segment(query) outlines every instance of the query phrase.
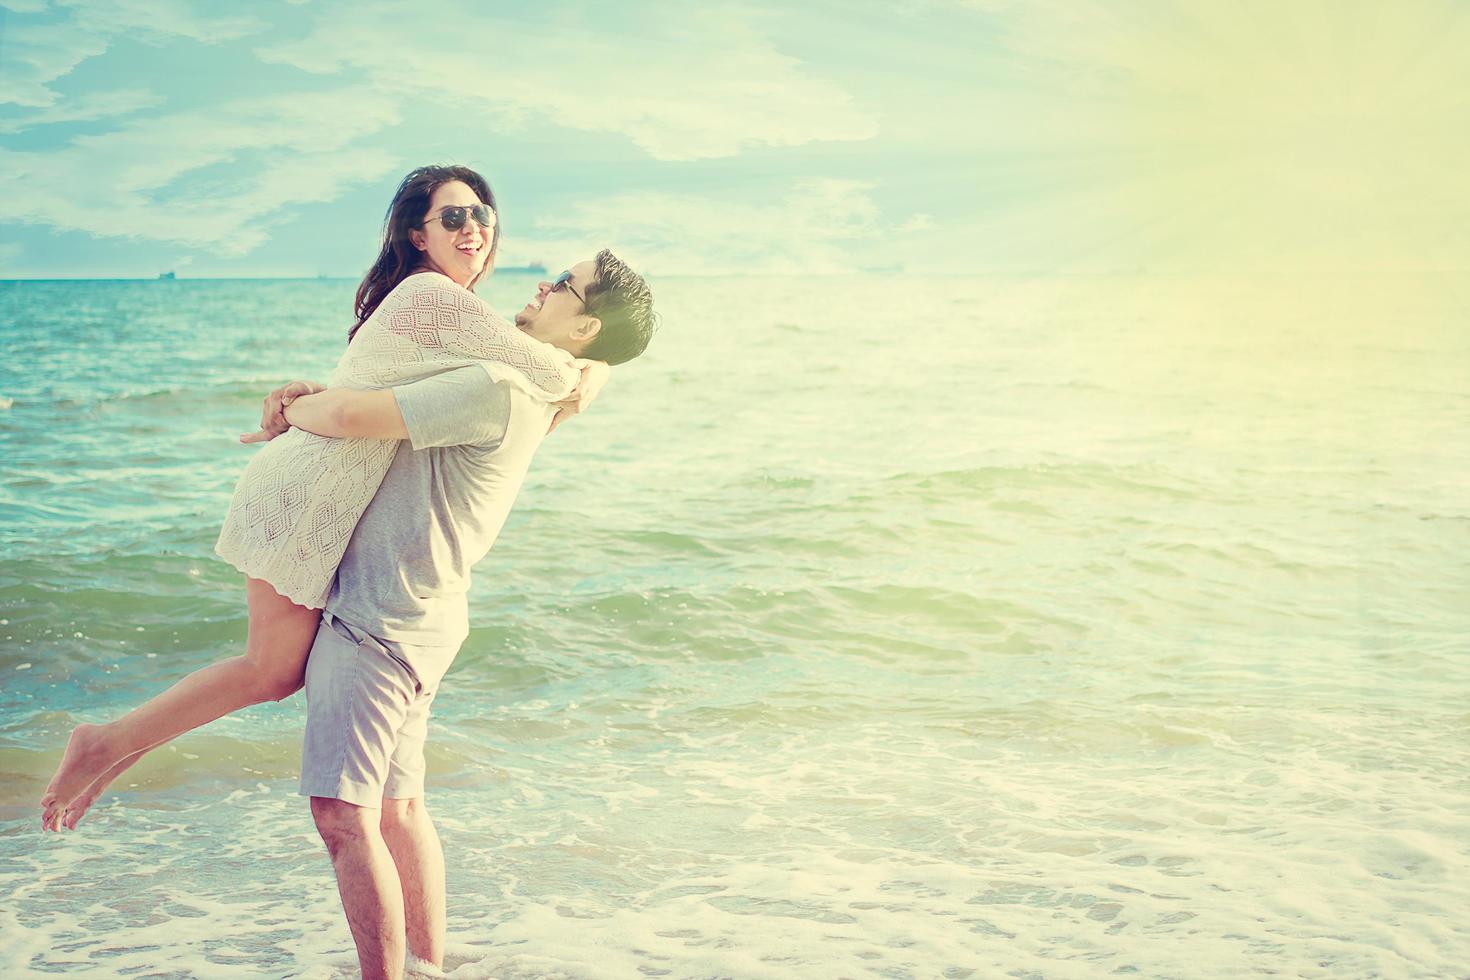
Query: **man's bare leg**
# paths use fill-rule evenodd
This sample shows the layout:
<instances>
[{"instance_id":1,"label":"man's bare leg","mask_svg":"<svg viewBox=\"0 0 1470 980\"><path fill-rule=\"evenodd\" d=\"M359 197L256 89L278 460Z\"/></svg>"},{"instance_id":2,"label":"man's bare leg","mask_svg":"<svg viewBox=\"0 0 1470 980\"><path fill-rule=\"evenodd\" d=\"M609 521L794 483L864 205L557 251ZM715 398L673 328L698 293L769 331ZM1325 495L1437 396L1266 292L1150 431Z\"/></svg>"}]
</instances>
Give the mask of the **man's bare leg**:
<instances>
[{"instance_id":1,"label":"man's bare leg","mask_svg":"<svg viewBox=\"0 0 1470 980\"><path fill-rule=\"evenodd\" d=\"M404 968L405 926L403 895L394 861L381 832L379 811L334 799L311 797L312 815L332 860L346 917L356 945L362 980L402 980Z\"/></svg>"},{"instance_id":2,"label":"man's bare leg","mask_svg":"<svg viewBox=\"0 0 1470 980\"><path fill-rule=\"evenodd\" d=\"M247 579L249 635L245 654L201 668L123 717L104 725L80 724L72 731L63 759L41 799L43 829L58 830L70 804L111 771L114 777L128 766L115 769L122 761L247 705L288 696L300 687L305 664L321 612L294 604L261 580Z\"/></svg>"},{"instance_id":3,"label":"man's bare leg","mask_svg":"<svg viewBox=\"0 0 1470 980\"><path fill-rule=\"evenodd\" d=\"M416 957L442 969L446 938L445 870L441 844L422 797L405 799L384 798L381 814L381 831L397 870L402 892L408 949Z\"/></svg>"}]
</instances>

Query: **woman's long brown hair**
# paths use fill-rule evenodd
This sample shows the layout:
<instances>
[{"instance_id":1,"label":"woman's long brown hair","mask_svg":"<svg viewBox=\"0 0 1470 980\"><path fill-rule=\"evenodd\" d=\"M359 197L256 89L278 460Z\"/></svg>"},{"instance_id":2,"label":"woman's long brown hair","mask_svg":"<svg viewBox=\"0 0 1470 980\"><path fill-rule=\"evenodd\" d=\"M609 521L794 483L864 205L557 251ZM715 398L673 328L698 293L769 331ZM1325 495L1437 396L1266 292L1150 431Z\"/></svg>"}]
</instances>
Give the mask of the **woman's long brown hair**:
<instances>
[{"instance_id":1,"label":"woman's long brown hair","mask_svg":"<svg viewBox=\"0 0 1470 980\"><path fill-rule=\"evenodd\" d=\"M361 326L395 287L422 265L422 256L410 240L410 231L421 224L427 214L432 195L439 186L454 180L462 181L493 211L498 211L493 193L486 179L475 171L461 166L428 166L415 169L405 176L393 198L385 217L382 246L378 256L357 290L355 302L356 321L348 333L349 343ZM500 231L498 219L491 238L489 255L484 267L470 284L471 288L493 268Z\"/></svg>"}]
</instances>

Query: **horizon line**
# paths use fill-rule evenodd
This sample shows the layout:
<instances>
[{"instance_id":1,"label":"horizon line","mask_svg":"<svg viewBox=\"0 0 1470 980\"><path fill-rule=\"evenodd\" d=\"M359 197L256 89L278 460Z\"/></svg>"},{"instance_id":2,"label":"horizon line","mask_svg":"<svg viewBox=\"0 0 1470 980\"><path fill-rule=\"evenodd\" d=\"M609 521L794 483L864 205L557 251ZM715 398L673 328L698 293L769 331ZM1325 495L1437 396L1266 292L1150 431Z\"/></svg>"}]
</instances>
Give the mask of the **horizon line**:
<instances>
[{"instance_id":1,"label":"horizon line","mask_svg":"<svg viewBox=\"0 0 1470 980\"><path fill-rule=\"evenodd\" d=\"M1347 272L1366 272L1395 275L1450 274L1462 275L1470 271L1467 267L1367 267L1311 269L1249 270L1216 269L1167 271L1142 268L1103 270L1019 270L957 271L878 268L860 268L845 272L800 272L648 273L649 279L714 278L780 278L785 279L908 276L975 278L1157 278L1161 279L1226 277L1267 279L1284 278L1312 278L1341 275ZM304 282L323 281L361 281L357 275L302 275L176 276L166 278L155 276L0 276L0 283L47 282L134 282L138 283L288 281ZM497 271L499 275L534 277L542 274L515 267Z\"/></svg>"}]
</instances>

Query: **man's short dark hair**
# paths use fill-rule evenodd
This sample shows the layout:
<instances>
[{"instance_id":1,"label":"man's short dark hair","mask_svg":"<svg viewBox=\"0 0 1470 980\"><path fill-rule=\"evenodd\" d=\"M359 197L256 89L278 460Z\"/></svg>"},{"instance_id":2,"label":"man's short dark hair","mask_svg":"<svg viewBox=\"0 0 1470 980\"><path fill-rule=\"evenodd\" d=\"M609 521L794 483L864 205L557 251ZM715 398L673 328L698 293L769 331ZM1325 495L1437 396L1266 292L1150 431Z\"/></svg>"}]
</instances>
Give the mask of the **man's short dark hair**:
<instances>
[{"instance_id":1,"label":"man's short dark hair","mask_svg":"<svg viewBox=\"0 0 1470 980\"><path fill-rule=\"evenodd\" d=\"M587 314L601 320L601 329L581 354L584 358L603 361L610 365L623 363L636 357L644 351L657 328L658 316L653 312L651 291L645 280L605 248L596 255L594 276L585 291Z\"/></svg>"}]
</instances>

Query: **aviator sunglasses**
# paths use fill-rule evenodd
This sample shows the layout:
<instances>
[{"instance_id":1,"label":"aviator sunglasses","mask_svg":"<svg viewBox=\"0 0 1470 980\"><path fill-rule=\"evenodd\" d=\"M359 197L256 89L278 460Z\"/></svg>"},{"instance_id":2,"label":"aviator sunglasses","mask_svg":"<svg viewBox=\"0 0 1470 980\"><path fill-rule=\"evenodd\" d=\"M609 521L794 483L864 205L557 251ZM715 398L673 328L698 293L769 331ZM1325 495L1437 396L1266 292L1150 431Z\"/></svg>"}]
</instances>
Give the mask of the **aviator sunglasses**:
<instances>
[{"instance_id":1,"label":"aviator sunglasses","mask_svg":"<svg viewBox=\"0 0 1470 980\"><path fill-rule=\"evenodd\" d=\"M578 293L576 289L572 287L570 282L572 275L569 269L562 272L551 285L548 291L555 292L565 288L569 291L585 306L586 301L582 294Z\"/></svg>"},{"instance_id":2,"label":"aviator sunglasses","mask_svg":"<svg viewBox=\"0 0 1470 980\"><path fill-rule=\"evenodd\" d=\"M437 216L443 228L449 231L456 231L464 226L468 218L472 217L483 228L488 229L493 227L495 222L494 213L488 205L478 204L470 207L458 206L445 206ZM432 216L415 226L421 228L434 219Z\"/></svg>"}]
</instances>

